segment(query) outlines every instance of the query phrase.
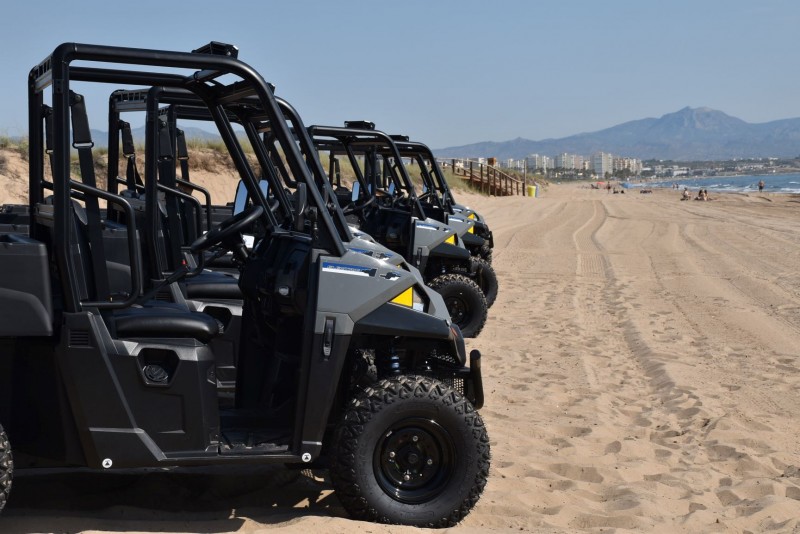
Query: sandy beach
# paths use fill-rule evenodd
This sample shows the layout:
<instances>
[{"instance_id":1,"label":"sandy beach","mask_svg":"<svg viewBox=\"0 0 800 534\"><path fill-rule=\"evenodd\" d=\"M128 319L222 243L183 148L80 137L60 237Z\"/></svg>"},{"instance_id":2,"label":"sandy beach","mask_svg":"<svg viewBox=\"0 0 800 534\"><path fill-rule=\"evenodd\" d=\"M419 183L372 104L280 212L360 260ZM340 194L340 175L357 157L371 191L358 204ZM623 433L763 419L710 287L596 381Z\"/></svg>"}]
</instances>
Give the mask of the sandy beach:
<instances>
[{"instance_id":1,"label":"sandy beach","mask_svg":"<svg viewBox=\"0 0 800 534\"><path fill-rule=\"evenodd\" d=\"M800 358L800 198L784 195L717 195L711 202L679 201L679 192L663 190L644 195L633 189L622 195L570 185L551 185L539 198L458 196L485 216L495 235L494 263L501 289L482 335L466 344L482 351L486 405L481 411L492 441L492 466L488 485L475 510L451 532L732 532L797 531L800 527ZM10 502L0 519L0 532L8 534L39 532L339 532L406 533L421 529L354 522L347 518L323 472L290 472L268 468L231 474L157 473L152 474L23 476L16 479Z\"/></svg>"}]
</instances>

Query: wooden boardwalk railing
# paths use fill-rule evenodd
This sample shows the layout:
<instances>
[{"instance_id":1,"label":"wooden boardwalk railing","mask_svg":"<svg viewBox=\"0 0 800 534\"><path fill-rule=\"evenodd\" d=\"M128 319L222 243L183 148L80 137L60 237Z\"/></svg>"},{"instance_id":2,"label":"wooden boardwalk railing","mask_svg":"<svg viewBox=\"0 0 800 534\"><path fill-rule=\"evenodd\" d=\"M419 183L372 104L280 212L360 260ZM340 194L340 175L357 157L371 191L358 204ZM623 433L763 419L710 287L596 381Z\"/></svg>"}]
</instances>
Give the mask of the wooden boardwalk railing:
<instances>
[{"instance_id":1,"label":"wooden boardwalk railing","mask_svg":"<svg viewBox=\"0 0 800 534\"><path fill-rule=\"evenodd\" d=\"M441 160L441 164L450 167L454 174L468 181L471 187L480 192L500 196L525 195L525 185L523 181L508 174L496 167L468 160Z\"/></svg>"}]
</instances>

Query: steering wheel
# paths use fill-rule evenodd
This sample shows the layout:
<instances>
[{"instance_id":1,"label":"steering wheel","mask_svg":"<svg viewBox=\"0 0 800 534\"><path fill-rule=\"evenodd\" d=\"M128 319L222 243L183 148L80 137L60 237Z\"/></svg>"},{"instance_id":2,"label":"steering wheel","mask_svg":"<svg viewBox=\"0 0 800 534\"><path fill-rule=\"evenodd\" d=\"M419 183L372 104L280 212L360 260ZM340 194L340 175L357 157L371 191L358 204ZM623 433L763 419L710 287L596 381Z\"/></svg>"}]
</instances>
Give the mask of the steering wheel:
<instances>
[{"instance_id":1,"label":"steering wheel","mask_svg":"<svg viewBox=\"0 0 800 534\"><path fill-rule=\"evenodd\" d=\"M376 201L376 195L371 195L367 200L359 204L355 202L353 202L344 208L343 209L343 214L348 215L362 211Z\"/></svg>"},{"instance_id":2,"label":"steering wheel","mask_svg":"<svg viewBox=\"0 0 800 534\"><path fill-rule=\"evenodd\" d=\"M394 207L407 208L410 202L412 197L408 196L404 194L399 194L394 198L392 206Z\"/></svg>"},{"instance_id":3,"label":"steering wheel","mask_svg":"<svg viewBox=\"0 0 800 534\"><path fill-rule=\"evenodd\" d=\"M255 205L225 220L216 227L194 241L190 246L190 251L195 254L221 243L230 237L240 232L253 223L264 214L263 206Z\"/></svg>"}]
</instances>

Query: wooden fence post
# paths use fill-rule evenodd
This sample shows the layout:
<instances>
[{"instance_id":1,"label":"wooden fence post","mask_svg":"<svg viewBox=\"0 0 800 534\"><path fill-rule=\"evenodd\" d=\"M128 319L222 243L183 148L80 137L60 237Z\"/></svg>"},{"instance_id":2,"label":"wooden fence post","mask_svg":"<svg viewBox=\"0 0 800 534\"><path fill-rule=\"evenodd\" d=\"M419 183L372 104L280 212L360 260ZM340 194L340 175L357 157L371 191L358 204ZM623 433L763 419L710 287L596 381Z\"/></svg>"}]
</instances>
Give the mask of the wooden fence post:
<instances>
[{"instance_id":1,"label":"wooden fence post","mask_svg":"<svg viewBox=\"0 0 800 534\"><path fill-rule=\"evenodd\" d=\"M469 161L469 174L470 186L473 187L474 187L473 181L474 179L473 168L473 162L471 161Z\"/></svg>"},{"instance_id":2,"label":"wooden fence post","mask_svg":"<svg viewBox=\"0 0 800 534\"><path fill-rule=\"evenodd\" d=\"M474 169L476 164L473 160L466 160L460 168L457 165L458 160L454 158L450 160L454 175L467 178L469 182L469 186L482 193L486 193L497 196L502 196L527 195L527 176L524 181L519 179L493 166L488 165L484 163L477 163L478 169ZM446 162L442 165L446 166Z\"/></svg>"}]
</instances>

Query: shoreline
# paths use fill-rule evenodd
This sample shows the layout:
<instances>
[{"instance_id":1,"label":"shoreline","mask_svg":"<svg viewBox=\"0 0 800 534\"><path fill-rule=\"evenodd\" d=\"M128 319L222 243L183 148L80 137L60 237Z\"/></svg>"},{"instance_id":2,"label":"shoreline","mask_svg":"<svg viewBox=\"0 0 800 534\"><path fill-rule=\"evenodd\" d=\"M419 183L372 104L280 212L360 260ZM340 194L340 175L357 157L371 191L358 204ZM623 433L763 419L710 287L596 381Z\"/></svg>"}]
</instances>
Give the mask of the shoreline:
<instances>
[{"instance_id":1,"label":"shoreline","mask_svg":"<svg viewBox=\"0 0 800 534\"><path fill-rule=\"evenodd\" d=\"M800 172L795 173L760 175L747 174L739 175L728 175L681 178L670 180L664 179L630 181L626 182L620 181L611 182L626 188L636 189L646 187L661 189L673 189L672 184L678 184L678 191L685 187L691 190L698 187L707 188L701 184L716 180L722 181L734 179L753 179L752 184L715 188L710 189L716 193L734 193L783 194L800 194ZM757 184L756 180L771 177L777 178L797 175L797 183L790 189L784 188L778 189L770 188L770 181L766 181L764 192L748 186Z\"/></svg>"},{"instance_id":2,"label":"shoreline","mask_svg":"<svg viewBox=\"0 0 800 534\"><path fill-rule=\"evenodd\" d=\"M709 189L708 192L710 197L709 201L724 200L735 201L737 198L744 202L791 202L800 197L800 192L791 192L769 191L760 192L756 191L738 191ZM680 202L688 202L680 200L683 190L682 186L676 190L670 187L652 187L652 193L642 193L639 191L640 187L630 188L625 188L626 192L623 196L647 197L653 195L660 197L671 197ZM698 188L687 187L691 195L690 201L694 203L702 203L708 201L695 200L695 196ZM605 192L602 190L592 190L598 193ZM617 195L610 193L613 196L619 196L619 192Z\"/></svg>"}]
</instances>

